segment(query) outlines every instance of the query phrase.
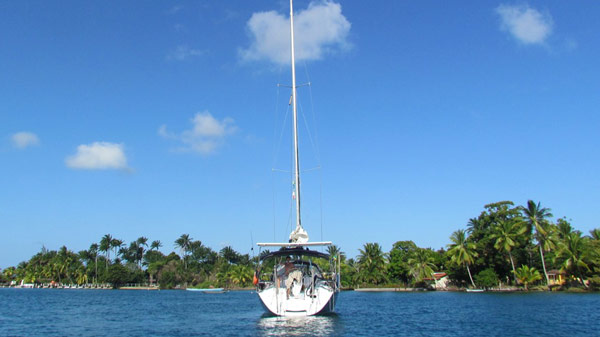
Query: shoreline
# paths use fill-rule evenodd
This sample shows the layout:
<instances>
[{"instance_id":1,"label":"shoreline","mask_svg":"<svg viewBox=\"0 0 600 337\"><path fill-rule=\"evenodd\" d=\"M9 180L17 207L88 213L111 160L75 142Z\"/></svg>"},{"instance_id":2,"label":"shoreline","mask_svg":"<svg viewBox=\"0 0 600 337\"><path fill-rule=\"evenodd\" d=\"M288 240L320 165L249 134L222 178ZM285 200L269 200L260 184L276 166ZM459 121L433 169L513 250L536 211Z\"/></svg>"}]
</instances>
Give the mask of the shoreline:
<instances>
[{"instance_id":1,"label":"shoreline","mask_svg":"<svg viewBox=\"0 0 600 337\"><path fill-rule=\"evenodd\" d=\"M169 290L184 291L188 288L161 289L155 286L125 286L116 288L108 287L44 287L0 286L0 289L39 289L62 290L124 290L126 291L131 290L136 291L141 290L150 291ZM388 288L347 288L340 290L343 292L351 291L368 293L391 292L449 292L468 293L467 288L439 289L411 288L392 287ZM500 289L489 289L474 293L537 293L546 292L555 293L559 292L570 293L598 293L598 291L592 290L586 290L578 288L542 290L544 289L532 289L526 290L518 288L504 288ZM226 292L233 291L255 291L253 287L249 288L235 288L225 289Z\"/></svg>"}]
</instances>

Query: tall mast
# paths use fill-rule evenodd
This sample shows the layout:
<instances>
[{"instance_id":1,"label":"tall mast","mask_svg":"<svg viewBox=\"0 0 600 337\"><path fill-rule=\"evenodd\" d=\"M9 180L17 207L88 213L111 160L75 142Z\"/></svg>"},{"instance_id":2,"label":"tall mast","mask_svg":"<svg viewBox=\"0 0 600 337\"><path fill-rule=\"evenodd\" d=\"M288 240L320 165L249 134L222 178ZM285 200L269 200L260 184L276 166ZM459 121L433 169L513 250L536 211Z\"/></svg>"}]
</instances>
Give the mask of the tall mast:
<instances>
[{"instance_id":1,"label":"tall mast","mask_svg":"<svg viewBox=\"0 0 600 337\"><path fill-rule=\"evenodd\" d=\"M299 162L298 139L297 114L296 91L295 55L294 40L293 5L293 1L290 0L290 21L291 43L291 58L292 80L292 90L293 112L294 145L295 171L295 182L294 180L296 197L296 227L302 227L301 223L300 202L300 167Z\"/></svg>"}]
</instances>

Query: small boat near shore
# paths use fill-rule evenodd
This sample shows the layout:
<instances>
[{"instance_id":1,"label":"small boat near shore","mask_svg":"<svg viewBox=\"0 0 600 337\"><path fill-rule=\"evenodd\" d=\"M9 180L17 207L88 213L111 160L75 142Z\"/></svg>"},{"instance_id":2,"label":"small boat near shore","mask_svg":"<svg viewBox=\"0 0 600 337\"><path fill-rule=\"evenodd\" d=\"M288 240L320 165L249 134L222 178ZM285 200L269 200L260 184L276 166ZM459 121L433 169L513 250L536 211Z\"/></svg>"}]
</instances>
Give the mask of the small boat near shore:
<instances>
[{"instance_id":1,"label":"small boat near shore","mask_svg":"<svg viewBox=\"0 0 600 337\"><path fill-rule=\"evenodd\" d=\"M485 290L483 289L468 289L470 288L466 289L466 292L471 292L476 293L485 292Z\"/></svg>"},{"instance_id":2,"label":"small boat near shore","mask_svg":"<svg viewBox=\"0 0 600 337\"><path fill-rule=\"evenodd\" d=\"M220 293L224 293L227 291L223 288L188 288L185 290L192 291L206 293L213 293L211 294Z\"/></svg>"}]
</instances>

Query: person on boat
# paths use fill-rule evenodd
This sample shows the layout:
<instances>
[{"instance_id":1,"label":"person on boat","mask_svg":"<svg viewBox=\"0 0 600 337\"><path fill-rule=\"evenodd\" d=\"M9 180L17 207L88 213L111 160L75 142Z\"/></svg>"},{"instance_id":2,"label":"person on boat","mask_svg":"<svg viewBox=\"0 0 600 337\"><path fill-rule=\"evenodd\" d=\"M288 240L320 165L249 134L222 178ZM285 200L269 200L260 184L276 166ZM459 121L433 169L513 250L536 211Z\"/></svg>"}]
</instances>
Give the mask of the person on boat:
<instances>
[{"instance_id":1,"label":"person on boat","mask_svg":"<svg viewBox=\"0 0 600 337\"><path fill-rule=\"evenodd\" d=\"M285 281L286 291L286 296L288 300L292 289L293 283L295 281L298 283L300 283L302 279L302 274L300 270L296 269L295 265L291 261L290 257L288 256L284 265L284 275L288 277Z\"/></svg>"},{"instance_id":2,"label":"person on boat","mask_svg":"<svg viewBox=\"0 0 600 337\"><path fill-rule=\"evenodd\" d=\"M280 284L289 273L294 267L293 263L290 262L291 258L288 256L285 261L282 261L277 268L277 275L276 280L278 290L280 288Z\"/></svg>"},{"instance_id":3,"label":"person on boat","mask_svg":"<svg viewBox=\"0 0 600 337\"><path fill-rule=\"evenodd\" d=\"M295 268L294 264L291 262L291 258L288 256L285 261L284 263L283 260L277 269L277 288L281 287L280 286L280 281L283 281L285 277L287 277L290 272Z\"/></svg>"},{"instance_id":4,"label":"person on boat","mask_svg":"<svg viewBox=\"0 0 600 337\"><path fill-rule=\"evenodd\" d=\"M284 269L284 275L286 276L290 275L288 274L295 269L295 265L291 262L291 258L288 256L287 256L284 265L283 263Z\"/></svg>"}]
</instances>

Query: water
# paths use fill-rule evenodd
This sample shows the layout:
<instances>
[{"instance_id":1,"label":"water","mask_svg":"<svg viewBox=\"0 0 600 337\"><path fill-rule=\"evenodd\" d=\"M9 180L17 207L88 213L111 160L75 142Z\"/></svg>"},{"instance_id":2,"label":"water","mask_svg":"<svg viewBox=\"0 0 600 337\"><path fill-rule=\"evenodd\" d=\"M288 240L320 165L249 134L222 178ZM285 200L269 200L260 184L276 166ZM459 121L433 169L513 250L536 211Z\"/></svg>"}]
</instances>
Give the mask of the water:
<instances>
[{"instance_id":1,"label":"water","mask_svg":"<svg viewBox=\"0 0 600 337\"><path fill-rule=\"evenodd\" d=\"M598 323L600 316L600 294L537 293L523 294L461 293L436 292L418 293L377 293L341 292L335 315L289 319L265 316L256 294L249 292L230 292L223 294L208 294L184 291L140 291L21 289L0 289L0 336L240 336L273 336L282 335L315 336L491 336L598 335Z\"/></svg>"}]
</instances>

